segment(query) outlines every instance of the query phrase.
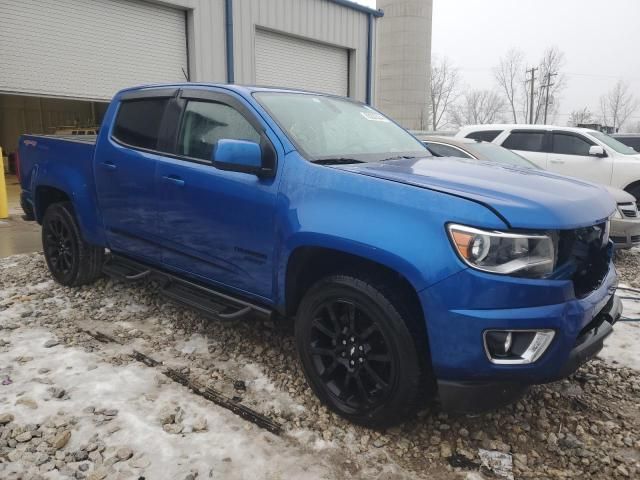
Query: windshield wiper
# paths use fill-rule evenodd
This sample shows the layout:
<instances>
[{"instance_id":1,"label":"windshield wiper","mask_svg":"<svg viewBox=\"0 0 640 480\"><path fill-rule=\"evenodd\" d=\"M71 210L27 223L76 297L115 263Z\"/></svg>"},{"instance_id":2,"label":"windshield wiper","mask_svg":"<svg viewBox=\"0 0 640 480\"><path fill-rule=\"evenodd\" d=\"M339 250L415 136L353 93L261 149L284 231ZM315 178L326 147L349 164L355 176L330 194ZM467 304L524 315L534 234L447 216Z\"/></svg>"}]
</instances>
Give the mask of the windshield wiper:
<instances>
[{"instance_id":1,"label":"windshield wiper","mask_svg":"<svg viewBox=\"0 0 640 480\"><path fill-rule=\"evenodd\" d=\"M398 156L397 156L385 158L382 160L381 161L397 160L406 159L410 159L423 158L419 156L407 155L400 155Z\"/></svg>"},{"instance_id":2,"label":"windshield wiper","mask_svg":"<svg viewBox=\"0 0 640 480\"><path fill-rule=\"evenodd\" d=\"M348 164L361 163L365 163L364 161L352 158L344 157L338 157L336 158L327 158L312 160L312 164L313 163L324 165L337 165Z\"/></svg>"}]
</instances>

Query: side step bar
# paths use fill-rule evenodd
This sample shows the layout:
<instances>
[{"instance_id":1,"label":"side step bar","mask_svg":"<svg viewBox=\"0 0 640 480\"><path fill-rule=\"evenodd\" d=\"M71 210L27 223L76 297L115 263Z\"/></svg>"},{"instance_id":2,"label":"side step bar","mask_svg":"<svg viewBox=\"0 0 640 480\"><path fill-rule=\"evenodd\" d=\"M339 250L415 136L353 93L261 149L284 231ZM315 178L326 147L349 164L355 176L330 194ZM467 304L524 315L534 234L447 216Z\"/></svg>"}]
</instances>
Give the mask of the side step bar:
<instances>
[{"instance_id":1,"label":"side step bar","mask_svg":"<svg viewBox=\"0 0 640 480\"><path fill-rule=\"evenodd\" d=\"M131 282L141 280L156 281L161 287L161 292L170 299L181 304L197 309L209 317L225 321L235 321L251 315L270 317L272 313L270 309L257 305L197 283L182 278L170 273L152 267L120 255L112 254L103 267L103 272L110 277Z\"/></svg>"}]
</instances>

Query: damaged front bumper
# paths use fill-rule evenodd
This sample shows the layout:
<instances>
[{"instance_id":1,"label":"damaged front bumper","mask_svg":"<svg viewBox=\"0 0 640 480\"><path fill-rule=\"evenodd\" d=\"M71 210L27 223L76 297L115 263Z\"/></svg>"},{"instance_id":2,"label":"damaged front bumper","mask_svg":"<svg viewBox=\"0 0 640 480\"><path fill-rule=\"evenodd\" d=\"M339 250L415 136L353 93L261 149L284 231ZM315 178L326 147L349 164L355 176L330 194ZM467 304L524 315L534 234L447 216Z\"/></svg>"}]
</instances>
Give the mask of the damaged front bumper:
<instances>
[{"instance_id":1,"label":"damaged front bumper","mask_svg":"<svg viewBox=\"0 0 640 480\"><path fill-rule=\"evenodd\" d=\"M481 411L512 402L525 391L529 385L551 382L568 376L602 349L604 340L612 332L612 326L620 317L622 309L620 300L615 295L618 277L611 263L608 272L596 289L581 299L575 297L573 285L570 280L534 280L486 274L469 269L459 273L421 292L421 300L425 312L431 312L426 320L433 368L438 383L439 397L445 409L456 411ZM514 364L499 364L491 361L483 345L483 333L489 330L554 330L555 336L539 359L530 363Z\"/></svg>"}]
</instances>

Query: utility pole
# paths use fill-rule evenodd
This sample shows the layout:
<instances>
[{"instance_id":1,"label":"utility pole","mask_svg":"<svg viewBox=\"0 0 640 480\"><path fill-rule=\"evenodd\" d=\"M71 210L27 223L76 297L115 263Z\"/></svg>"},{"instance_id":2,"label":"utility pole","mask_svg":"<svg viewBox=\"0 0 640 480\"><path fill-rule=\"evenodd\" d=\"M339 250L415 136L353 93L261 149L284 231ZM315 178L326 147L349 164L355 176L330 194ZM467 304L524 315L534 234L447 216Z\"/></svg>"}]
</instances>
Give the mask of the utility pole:
<instances>
[{"instance_id":1,"label":"utility pole","mask_svg":"<svg viewBox=\"0 0 640 480\"><path fill-rule=\"evenodd\" d=\"M532 67L526 71L526 74L531 76L525 81L530 84L530 89L529 112L529 123L532 124L534 123L533 118L534 90L535 86L535 79L536 81L535 72L539 69L536 67Z\"/></svg>"},{"instance_id":2,"label":"utility pole","mask_svg":"<svg viewBox=\"0 0 640 480\"><path fill-rule=\"evenodd\" d=\"M549 93L550 87L554 85L551 81L551 77L556 76L558 72L550 73L552 72L547 72L546 78L546 82L544 85L540 86L546 90L545 98L544 119L544 124L548 123L547 122L547 116L549 100Z\"/></svg>"}]
</instances>

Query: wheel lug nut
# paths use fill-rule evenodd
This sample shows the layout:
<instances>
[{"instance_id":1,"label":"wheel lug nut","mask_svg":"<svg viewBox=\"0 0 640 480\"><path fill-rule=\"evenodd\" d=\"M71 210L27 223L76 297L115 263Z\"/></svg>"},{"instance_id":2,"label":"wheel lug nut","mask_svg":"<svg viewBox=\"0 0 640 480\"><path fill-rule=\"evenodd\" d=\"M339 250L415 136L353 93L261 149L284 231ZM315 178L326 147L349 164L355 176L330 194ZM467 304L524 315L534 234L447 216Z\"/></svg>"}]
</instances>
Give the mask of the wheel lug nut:
<instances>
[{"instance_id":1,"label":"wheel lug nut","mask_svg":"<svg viewBox=\"0 0 640 480\"><path fill-rule=\"evenodd\" d=\"M341 355L342 357L346 357L346 352L342 352Z\"/></svg>"},{"instance_id":2,"label":"wheel lug nut","mask_svg":"<svg viewBox=\"0 0 640 480\"><path fill-rule=\"evenodd\" d=\"M362 357L359 358L359 363L363 363L364 362L364 358Z\"/></svg>"},{"instance_id":3,"label":"wheel lug nut","mask_svg":"<svg viewBox=\"0 0 640 480\"><path fill-rule=\"evenodd\" d=\"M350 340L352 343L355 342L355 338L352 336L350 339Z\"/></svg>"},{"instance_id":4,"label":"wheel lug nut","mask_svg":"<svg viewBox=\"0 0 640 480\"><path fill-rule=\"evenodd\" d=\"M361 345L357 348L361 351L363 351L363 346Z\"/></svg>"},{"instance_id":5,"label":"wheel lug nut","mask_svg":"<svg viewBox=\"0 0 640 480\"><path fill-rule=\"evenodd\" d=\"M350 362L351 367L352 366L356 363L352 360Z\"/></svg>"},{"instance_id":6,"label":"wheel lug nut","mask_svg":"<svg viewBox=\"0 0 640 480\"><path fill-rule=\"evenodd\" d=\"M343 345L346 345L347 343L346 339L345 341L344 339L342 342Z\"/></svg>"}]
</instances>

